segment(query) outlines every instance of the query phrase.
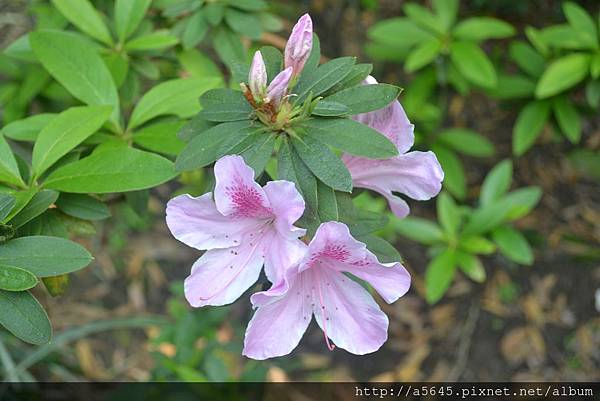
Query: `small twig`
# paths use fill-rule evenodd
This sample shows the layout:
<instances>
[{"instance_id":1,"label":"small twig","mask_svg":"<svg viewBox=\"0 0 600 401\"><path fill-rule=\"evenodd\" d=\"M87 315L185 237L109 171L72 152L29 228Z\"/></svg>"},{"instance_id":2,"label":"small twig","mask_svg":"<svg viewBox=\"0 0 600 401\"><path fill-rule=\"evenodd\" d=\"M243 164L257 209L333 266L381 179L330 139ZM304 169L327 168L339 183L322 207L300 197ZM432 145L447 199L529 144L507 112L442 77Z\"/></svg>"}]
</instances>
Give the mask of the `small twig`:
<instances>
[{"instance_id":1,"label":"small twig","mask_svg":"<svg viewBox=\"0 0 600 401\"><path fill-rule=\"evenodd\" d=\"M15 364L8 350L5 346L1 338L0 339L0 360L4 368L5 373L6 373L4 377L6 381L14 382L18 382L19 378L16 372Z\"/></svg>"},{"instance_id":2,"label":"small twig","mask_svg":"<svg viewBox=\"0 0 600 401\"><path fill-rule=\"evenodd\" d=\"M472 337L479 317L480 309L479 301L472 301L461 335L461 338L457 352L456 361L452 369L448 374L447 381L454 382L460 378L466 367L468 360Z\"/></svg>"}]
</instances>

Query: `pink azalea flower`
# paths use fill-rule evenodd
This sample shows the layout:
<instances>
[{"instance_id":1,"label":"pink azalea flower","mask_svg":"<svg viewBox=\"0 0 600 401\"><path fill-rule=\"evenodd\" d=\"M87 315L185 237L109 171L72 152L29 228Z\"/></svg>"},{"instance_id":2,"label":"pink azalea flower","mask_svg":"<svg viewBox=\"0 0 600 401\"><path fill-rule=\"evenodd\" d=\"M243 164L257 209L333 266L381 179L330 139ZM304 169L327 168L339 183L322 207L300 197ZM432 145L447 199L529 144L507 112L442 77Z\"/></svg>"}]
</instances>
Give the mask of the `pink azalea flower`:
<instances>
[{"instance_id":1,"label":"pink azalea flower","mask_svg":"<svg viewBox=\"0 0 600 401\"><path fill-rule=\"evenodd\" d=\"M267 88L267 100L278 106L287 94L289 84L292 77L292 68L288 67L275 76L274 78Z\"/></svg>"},{"instance_id":2,"label":"pink azalea flower","mask_svg":"<svg viewBox=\"0 0 600 401\"><path fill-rule=\"evenodd\" d=\"M284 53L284 68L293 67L293 78L299 75L303 69L312 49L313 31L312 20L308 14L304 14L298 21L294 27L286 45Z\"/></svg>"},{"instance_id":3,"label":"pink azalea flower","mask_svg":"<svg viewBox=\"0 0 600 401\"><path fill-rule=\"evenodd\" d=\"M303 213L305 204L294 184L287 181L271 181L262 188L254 180L254 172L240 156L225 156L217 161L214 168L216 183L214 194L208 193L196 198L186 195L177 196L167 203L167 224L174 237L192 247L206 251L194 264L190 275L185 281L185 295L191 306L222 305L232 303L256 282L264 263L267 278L272 282L282 280L285 269L302 258L305 246L298 238L305 234L305 230L295 227L294 223Z\"/></svg>"},{"instance_id":4,"label":"pink azalea flower","mask_svg":"<svg viewBox=\"0 0 600 401\"><path fill-rule=\"evenodd\" d=\"M353 186L369 189L381 194L387 199L394 214L401 218L409 215L409 206L403 199L392 192L398 192L416 200L427 200L437 195L441 189L444 173L434 153L430 151L426 152L414 151L408 152L414 143L414 125L410 123L400 103L396 99L386 108L367 113L356 115L354 119L380 132L393 142L398 147L399 155L389 159L375 160L352 156L345 154L342 158L352 176ZM369 76L365 83L370 84L378 83L375 79Z\"/></svg>"},{"instance_id":5,"label":"pink azalea flower","mask_svg":"<svg viewBox=\"0 0 600 401\"><path fill-rule=\"evenodd\" d=\"M253 305L258 308L247 328L243 354L251 358L260 360L289 354L298 344L314 315L325 336L326 342L330 350L334 348L329 339L337 346L355 354L360 355L377 351L387 339L388 319L366 289L343 273L347 272L370 283L386 302L392 303L407 292L410 286L410 275L400 263L381 264L365 245L352 237L346 225L336 222L321 223L303 258L286 273L285 277L267 291L253 294L251 298Z\"/></svg>"}]
</instances>

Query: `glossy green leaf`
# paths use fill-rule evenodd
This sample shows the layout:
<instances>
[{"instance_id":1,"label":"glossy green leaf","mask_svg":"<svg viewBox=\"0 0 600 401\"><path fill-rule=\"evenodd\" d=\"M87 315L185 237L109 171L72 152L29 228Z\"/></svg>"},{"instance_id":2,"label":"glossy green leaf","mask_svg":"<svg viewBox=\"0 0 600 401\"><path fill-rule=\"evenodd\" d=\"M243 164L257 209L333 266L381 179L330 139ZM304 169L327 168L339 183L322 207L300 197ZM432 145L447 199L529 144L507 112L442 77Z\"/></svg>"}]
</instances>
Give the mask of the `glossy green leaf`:
<instances>
[{"instance_id":1,"label":"glossy green leaf","mask_svg":"<svg viewBox=\"0 0 600 401\"><path fill-rule=\"evenodd\" d=\"M76 194L62 193L56 203L61 212L80 219L93 221L106 219L111 216L111 214L107 206L99 200L89 195L83 194Z\"/></svg>"},{"instance_id":2,"label":"glossy green leaf","mask_svg":"<svg viewBox=\"0 0 600 401\"><path fill-rule=\"evenodd\" d=\"M176 156L180 153L185 146L185 143L178 138L177 134L184 125L185 121L167 121L165 122L161 122L147 126L138 131L135 132L133 136L133 142L138 145L153 152Z\"/></svg>"},{"instance_id":3,"label":"glossy green leaf","mask_svg":"<svg viewBox=\"0 0 600 401\"><path fill-rule=\"evenodd\" d=\"M325 101L338 103L347 106L349 110L349 114L353 115L378 110L387 106L392 102L397 99L402 89L394 85L382 84L373 84L369 85L359 85L346 89L340 91L323 99Z\"/></svg>"},{"instance_id":4,"label":"glossy green leaf","mask_svg":"<svg viewBox=\"0 0 600 401\"><path fill-rule=\"evenodd\" d=\"M546 98L559 93L581 82L588 74L589 70L590 55L582 53L575 53L560 58L552 62L544 72L537 85L536 90L536 97L541 98Z\"/></svg>"},{"instance_id":5,"label":"glossy green leaf","mask_svg":"<svg viewBox=\"0 0 600 401\"><path fill-rule=\"evenodd\" d=\"M379 132L371 128L366 125L350 119L344 118L338 118L334 119L312 119L305 122L302 126L305 131L307 136L311 138L356 156L362 156L374 159L385 159L398 155L398 151L396 146L392 142Z\"/></svg>"},{"instance_id":6,"label":"glossy green leaf","mask_svg":"<svg viewBox=\"0 0 600 401\"><path fill-rule=\"evenodd\" d=\"M598 34L598 29L595 22L583 7L571 1L567 1L562 4L563 11L570 25L580 36L580 40L592 49L598 49L600 45Z\"/></svg>"},{"instance_id":7,"label":"glossy green leaf","mask_svg":"<svg viewBox=\"0 0 600 401\"><path fill-rule=\"evenodd\" d=\"M482 205L487 205L497 200L507 192L510 187L512 180L513 167L511 160L504 160L497 164L487 175L482 184L479 198Z\"/></svg>"},{"instance_id":8,"label":"glossy green leaf","mask_svg":"<svg viewBox=\"0 0 600 401\"><path fill-rule=\"evenodd\" d=\"M0 265L5 265L18 267L29 271L39 277L45 277L74 272L87 266L93 259L87 250L75 242L62 238L43 236L31 236L14 239L0 246Z\"/></svg>"},{"instance_id":9,"label":"glossy green leaf","mask_svg":"<svg viewBox=\"0 0 600 401\"><path fill-rule=\"evenodd\" d=\"M79 38L70 33L59 31L38 31L30 33L30 40L32 48L37 57L46 70L76 98L89 105L108 105L113 106L111 121L117 123L119 116L119 100L116 87L109 71L101 58L96 51Z\"/></svg>"},{"instance_id":10,"label":"glossy green leaf","mask_svg":"<svg viewBox=\"0 0 600 401\"><path fill-rule=\"evenodd\" d=\"M44 127L40 133L35 143L32 156L32 170L35 175L39 176L66 154L84 141L94 133L104 124L111 114L112 106L85 106L83 107L72 107L61 113Z\"/></svg>"},{"instance_id":11,"label":"glossy green leaf","mask_svg":"<svg viewBox=\"0 0 600 401\"><path fill-rule=\"evenodd\" d=\"M59 193L52 190L43 190L36 193L22 210L18 213L10 220L10 224L16 229L43 213L57 200Z\"/></svg>"},{"instance_id":12,"label":"glossy green leaf","mask_svg":"<svg viewBox=\"0 0 600 401\"><path fill-rule=\"evenodd\" d=\"M368 37L372 40L398 48L404 49L412 47L416 44L434 38L433 34L417 25L417 24L408 18L402 17L397 17L384 20L377 23L370 28L368 32Z\"/></svg>"},{"instance_id":13,"label":"glossy green leaf","mask_svg":"<svg viewBox=\"0 0 600 401\"><path fill-rule=\"evenodd\" d=\"M0 265L0 290L11 291L23 291L32 288L38 284L38 281L35 275L28 271L17 267L5 265Z\"/></svg>"},{"instance_id":14,"label":"glossy green leaf","mask_svg":"<svg viewBox=\"0 0 600 401\"><path fill-rule=\"evenodd\" d=\"M23 187L26 185L21 177L17 163L17 162L10 147L6 141L3 136L0 136L0 182L4 182L10 184L19 186Z\"/></svg>"},{"instance_id":15,"label":"glossy green leaf","mask_svg":"<svg viewBox=\"0 0 600 401\"><path fill-rule=\"evenodd\" d=\"M0 222L3 222L6 217L10 214L16 203L16 199L14 196L6 194L0 193Z\"/></svg>"},{"instance_id":16,"label":"glossy green leaf","mask_svg":"<svg viewBox=\"0 0 600 401\"><path fill-rule=\"evenodd\" d=\"M122 43L133 34L143 19L146 12L149 7L152 0L116 0L115 3L114 14L115 26L119 42Z\"/></svg>"},{"instance_id":17,"label":"glossy green leaf","mask_svg":"<svg viewBox=\"0 0 600 401\"><path fill-rule=\"evenodd\" d=\"M479 46L471 42L465 42L457 41L450 44L450 57L453 64L457 69L466 79L475 84L485 88L492 88L496 86L497 82L497 76L493 65L486 55Z\"/></svg>"},{"instance_id":18,"label":"glossy green leaf","mask_svg":"<svg viewBox=\"0 0 600 401\"><path fill-rule=\"evenodd\" d=\"M518 231L508 226L503 226L496 229L492 232L492 237L498 246L500 252L509 259L520 264L529 265L533 264L534 256L532 250L524 236Z\"/></svg>"},{"instance_id":19,"label":"glossy green leaf","mask_svg":"<svg viewBox=\"0 0 600 401\"><path fill-rule=\"evenodd\" d=\"M456 20L458 12L459 4L459 0L432 0L432 6L434 11L437 16L444 31L448 31L454 24Z\"/></svg>"},{"instance_id":20,"label":"glossy green leaf","mask_svg":"<svg viewBox=\"0 0 600 401\"><path fill-rule=\"evenodd\" d=\"M560 96L553 100L552 104L554 115L559 126L562 131L569 140L571 142L575 144L579 142L581 138L582 126L581 118L579 113L572 102L565 96Z\"/></svg>"},{"instance_id":21,"label":"glossy green leaf","mask_svg":"<svg viewBox=\"0 0 600 401\"><path fill-rule=\"evenodd\" d=\"M486 272L484 267L480 259L476 256L459 250L456 254L456 261L458 265L464 274L471 279L476 282L481 283L485 281L486 277Z\"/></svg>"},{"instance_id":22,"label":"glossy green leaf","mask_svg":"<svg viewBox=\"0 0 600 401\"><path fill-rule=\"evenodd\" d=\"M542 195L542 191L539 187L533 186L525 187L511 192L505 196L500 200L507 211L506 218L509 220L514 220L524 216L531 212L538 203Z\"/></svg>"},{"instance_id":23,"label":"glossy green leaf","mask_svg":"<svg viewBox=\"0 0 600 401\"><path fill-rule=\"evenodd\" d=\"M523 155L534 143L537 138L541 133L548 119L550 110L550 103L543 101L535 101L526 105L519 114L513 128L513 152L518 156Z\"/></svg>"},{"instance_id":24,"label":"glossy green leaf","mask_svg":"<svg viewBox=\"0 0 600 401\"><path fill-rule=\"evenodd\" d=\"M40 345L50 342L52 335L52 330L50 322L46 313L37 300L27 291L15 292L0 290L0 308L2 312L0 315L0 324L17 337L26 342L36 345Z\"/></svg>"},{"instance_id":25,"label":"glossy green leaf","mask_svg":"<svg viewBox=\"0 0 600 401\"><path fill-rule=\"evenodd\" d=\"M428 303L433 304L440 300L447 291L454 278L456 269L456 252L450 249L446 249L439 254L428 264L425 276L425 296Z\"/></svg>"},{"instance_id":26,"label":"glossy green leaf","mask_svg":"<svg viewBox=\"0 0 600 401\"><path fill-rule=\"evenodd\" d=\"M175 177L176 173L172 162L158 155L124 146L119 146L96 151L90 155L78 161L63 166L52 172L43 183L45 187L65 192L82 193L101 193L124 192L144 189L153 187L163 183Z\"/></svg>"},{"instance_id":27,"label":"glossy green leaf","mask_svg":"<svg viewBox=\"0 0 600 401\"><path fill-rule=\"evenodd\" d=\"M479 254L488 255L493 253L497 250L495 244L486 238L478 235L467 235L460 238L458 246L460 250L467 252L471 254Z\"/></svg>"},{"instance_id":28,"label":"glossy green leaf","mask_svg":"<svg viewBox=\"0 0 600 401\"><path fill-rule=\"evenodd\" d=\"M437 57L439 55L442 48L442 44L437 38L431 40L425 41L416 46L408 55L404 67L407 72L414 72L432 63Z\"/></svg>"},{"instance_id":29,"label":"glossy green leaf","mask_svg":"<svg viewBox=\"0 0 600 401\"><path fill-rule=\"evenodd\" d=\"M108 45L112 45L113 41L109 31L101 16L98 12L88 0L52 0L53 5L75 26L83 32L96 39Z\"/></svg>"},{"instance_id":30,"label":"glossy green leaf","mask_svg":"<svg viewBox=\"0 0 600 401\"><path fill-rule=\"evenodd\" d=\"M200 110L200 105L197 99L204 93L220 84L220 80L210 76L209 78L181 79L166 81L150 89L140 100L137 104L131 116L128 127L132 129L157 116L168 114L173 114L182 118L186 118L192 116Z\"/></svg>"},{"instance_id":31,"label":"glossy green leaf","mask_svg":"<svg viewBox=\"0 0 600 401\"><path fill-rule=\"evenodd\" d=\"M534 78L538 78L543 73L545 66L545 61L542 55L539 54L535 49L525 42L517 41L511 43L509 49L509 55L518 65L524 72Z\"/></svg>"},{"instance_id":32,"label":"glossy green leaf","mask_svg":"<svg viewBox=\"0 0 600 401\"><path fill-rule=\"evenodd\" d=\"M324 183L334 189L345 192L351 192L352 188L352 180L350 174L341 159L330 150L324 143L314 139L310 136L304 136L301 141L295 137L292 141L294 148L302 160L314 174L318 178Z\"/></svg>"},{"instance_id":33,"label":"glossy green leaf","mask_svg":"<svg viewBox=\"0 0 600 401\"><path fill-rule=\"evenodd\" d=\"M464 20L457 24L453 31L453 35L457 38L463 40L482 41L480 40L506 38L515 35L515 29L507 22L497 19L489 17L473 17Z\"/></svg>"},{"instance_id":34,"label":"glossy green leaf","mask_svg":"<svg viewBox=\"0 0 600 401\"><path fill-rule=\"evenodd\" d=\"M14 121L1 128L0 133L6 137L18 141L30 141L32 142L36 140L39 133L45 126L57 116L57 114L51 113L42 113L25 118L21 120Z\"/></svg>"}]
</instances>

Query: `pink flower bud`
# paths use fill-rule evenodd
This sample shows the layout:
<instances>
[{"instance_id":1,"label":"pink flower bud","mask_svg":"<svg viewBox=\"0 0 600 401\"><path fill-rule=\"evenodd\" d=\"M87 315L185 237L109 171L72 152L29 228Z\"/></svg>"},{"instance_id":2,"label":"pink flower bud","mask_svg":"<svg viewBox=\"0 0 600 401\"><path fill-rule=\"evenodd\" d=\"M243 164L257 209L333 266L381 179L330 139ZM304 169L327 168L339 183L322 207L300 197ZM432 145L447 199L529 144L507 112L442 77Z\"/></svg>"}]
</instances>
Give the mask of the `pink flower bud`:
<instances>
[{"instance_id":1,"label":"pink flower bud","mask_svg":"<svg viewBox=\"0 0 600 401\"><path fill-rule=\"evenodd\" d=\"M288 67L279 73L273 80L269 85L267 89L267 97L274 105L278 106L282 100L287 94L288 87L292 77L293 71L293 67Z\"/></svg>"},{"instance_id":2,"label":"pink flower bud","mask_svg":"<svg viewBox=\"0 0 600 401\"><path fill-rule=\"evenodd\" d=\"M253 58L248 77L248 81L250 89L253 95L262 97L264 95L267 83L267 74L265 65L260 51L256 51Z\"/></svg>"},{"instance_id":3,"label":"pink flower bud","mask_svg":"<svg viewBox=\"0 0 600 401\"><path fill-rule=\"evenodd\" d=\"M291 67L293 68L293 77L298 76L302 70L310 54L312 46L313 33L312 20L308 14L304 14L298 21L294 27L286 45L285 50L284 60L286 68Z\"/></svg>"}]
</instances>

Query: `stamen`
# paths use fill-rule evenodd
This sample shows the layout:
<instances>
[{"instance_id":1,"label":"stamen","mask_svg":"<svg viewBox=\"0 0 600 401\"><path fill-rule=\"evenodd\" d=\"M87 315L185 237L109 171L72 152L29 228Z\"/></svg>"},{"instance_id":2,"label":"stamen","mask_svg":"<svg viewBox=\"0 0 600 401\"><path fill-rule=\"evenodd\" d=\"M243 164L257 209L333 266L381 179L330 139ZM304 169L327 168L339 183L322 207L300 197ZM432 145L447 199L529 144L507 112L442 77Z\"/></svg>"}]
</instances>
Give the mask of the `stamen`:
<instances>
[{"instance_id":1,"label":"stamen","mask_svg":"<svg viewBox=\"0 0 600 401\"><path fill-rule=\"evenodd\" d=\"M326 344L329 350L329 351L333 351L335 349L335 345L331 343L330 342L327 333L327 321L329 321L329 319L325 314L325 309L326 309L324 305L322 293L320 284L319 286L318 284L318 289L320 302L322 307L321 308L322 319L323 325L323 331Z\"/></svg>"}]
</instances>

